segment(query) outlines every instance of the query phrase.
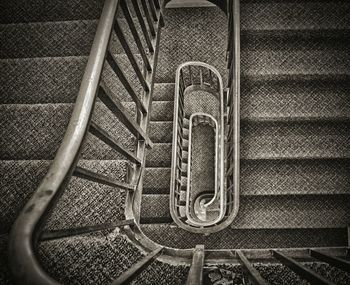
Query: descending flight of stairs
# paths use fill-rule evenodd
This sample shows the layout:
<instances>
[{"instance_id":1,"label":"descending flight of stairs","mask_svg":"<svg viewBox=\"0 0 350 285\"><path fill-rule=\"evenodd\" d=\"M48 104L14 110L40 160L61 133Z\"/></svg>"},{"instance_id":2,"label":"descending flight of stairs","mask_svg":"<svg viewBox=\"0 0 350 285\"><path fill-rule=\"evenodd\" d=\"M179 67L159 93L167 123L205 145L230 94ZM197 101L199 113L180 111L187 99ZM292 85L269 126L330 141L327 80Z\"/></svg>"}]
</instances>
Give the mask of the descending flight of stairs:
<instances>
[{"instance_id":1,"label":"descending flight of stairs","mask_svg":"<svg viewBox=\"0 0 350 285\"><path fill-rule=\"evenodd\" d=\"M350 198L349 193L350 173L350 88L349 73L350 67L349 44L350 36L346 28L350 28L349 5L344 2L330 5L324 2L306 1L289 1L285 4L279 4L275 1L241 1L241 58L242 80L241 94L242 114L241 140L242 156L241 183L241 209L231 228L209 236L202 236L184 231L173 224L169 210L169 193L171 154L171 118L175 68L181 62L192 60L201 60L218 68L221 74L225 75L226 18L218 8L174 9L166 10L167 23L161 39L160 62L156 87L156 100L167 100L168 111L156 123L165 126L155 148L149 152L143 196L141 218L145 234L161 244L177 248L189 248L202 243L208 248L262 248L328 246L347 245L347 227L350 216ZM188 34L190 27L196 27L200 32ZM150 128L151 134L158 134L159 130Z\"/></svg>"},{"instance_id":2,"label":"descending flight of stairs","mask_svg":"<svg viewBox=\"0 0 350 285\"><path fill-rule=\"evenodd\" d=\"M215 66L226 80L227 17L218 7L164 10L166 25L162 32L151 117L150 138L156 144L152 150L148 149L141 208L141 227L146 236L161 245L177 248L191 248L200 243L211 249L232 248L264 248L330 246L348 246L347 226L350 220L350 55L350 5L347 1L255 0L243 0L241 4L241 70L242 137L241 206L239 214L232 226L220 232L207 236L190 233L180 229L172 222L169 211L169 193L172 140L174 87L175 70L180 63L192 60L202 61ZM7 263L6 249L9 230L19 212L44 177L65 132L80 84L102 6L103 0L77 1L33 1L18 0L14 1L0 1L0 175L0 284L12 284ZM112 233L99 233L43 242L39 248L40 260L48 273L64 284L108 284L146 254L116 230ZM120 220L124 218L125 192L79 179L74 177L46 226L51 230ZM112 174L126 180L126 160L89 134L83 151L81 165L105 175ZM135 284L184 284L189 267L156 261L135 280ZM97 100L94 116L97 122L132 150L133 144L130 135ZM255 268L273 284L306 284L288 269L280 265L260 264ZM133 116L134 105L107 67L103 76ZM330 274L338 284L349 284L350 276L322 264L310 263L306 265L324 275ZM114 54L125 70L131 69L119 44L113 40ZM232 272L237 272L235 284L242 284L243 275L240 266L223 265ZM137 90L142 90L135 78L131 78Z\"/></svg>"}]
</instances>

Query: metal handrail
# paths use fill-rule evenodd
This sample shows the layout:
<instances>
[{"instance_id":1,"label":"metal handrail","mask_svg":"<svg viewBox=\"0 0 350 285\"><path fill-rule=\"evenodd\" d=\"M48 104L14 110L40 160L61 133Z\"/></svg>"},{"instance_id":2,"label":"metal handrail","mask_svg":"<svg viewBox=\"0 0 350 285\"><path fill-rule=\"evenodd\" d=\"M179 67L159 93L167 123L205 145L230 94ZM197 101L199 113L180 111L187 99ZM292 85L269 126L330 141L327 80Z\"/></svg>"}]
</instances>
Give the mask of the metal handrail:
<instances>
[{"instance_id":1,"label":"metal handrail","mask_svg":"<svg viewBox=\"0 0 350 285\"><path fill-rule=\"evenodd\" d=\"M223 169L224 160L222 156L220 156L223 152L219 154L220 149L224 150L224 146L219 144L219 130L217 120L212 116L208 114L204 113L193 113L189 120L189 138L188 145L189 143L188 157L187 179L186 208L186 216L190 224L197 226L209 226L214 225L221 221L225 214L226 209L225 198L226 197L225 192L223 174L221 177L219 174L218 168L221 162L222 166L220 169ZM211 200L204 205L206 208L216 200L220 190L220 213L218 217L212 221L206 222L199 222L192 218L190 214L190 198L191 176L191 162L192 156L191 152L192 148L191 146L192 140L192 120L194 116L202 115L210 118L214 123L216 127L215 130L215 173L214 194ZM219 175L221 179L217 179ZM222 134L224 133L222 129ZM223 129L223 126L220 127Z\"/></svg>"},{"instance_id":2,"label":"metal handrail","mask_svg":"<svg viewBox=\"0 0 350 285\"><path fill-rule=\"evenodd\" d=\"M218 70L208 64L201 62L187 62L182 64L178 67L176 72L175 87L174 118L172 160L170 190L170 212L173 219L179 226L187 230L198 233L207 233L221 230L221 223L224 217L226 210L222 211L218 218L213 222L199 224L188 215L188 211L186 211L186 216L189 221L183 222L180 218L176 206L176 202L175 195L178 191L178 173L178 142L181 130L180 125L184 115L183 105L185 93L197 90L204 90L216 96L219 102L220 118L218 134L220 138L218 158L218 164L217 166L219 171L218 176L219 180L218 187L221 192L221 203L222 209L226 209L226 198L224 158L225 151L224 142L225 127L224 122L224 111L223 81ZM199 83L194 80L193 70L199 67ZM208 82L204 82L203 70L209 72L209 78ZM188 80L185 80L184 73L188 68ZM188 196L185 203L188 207ZM189 81L188 85L185 81ZM189 193L187 188L187 195Z\"/></svg>"},{"instance_id":3,"label":"metal handrail","mask_svg":"<svg viewBox=\"0 0 350 285\"><path fill-rule=\"evenodd\" d=\"M106 0L104 4L90 53L73 111L64 138L46 175L39 186L16 219L11 231L9 241L9 262L15 281L19 284L44 284L59 285L57 281L53 279L44 271L35 255L35 249L40 239L42 228L50 212L61 196L71 177L75 172L84 141L89 130L97 94L99 93L101 74L108 54L110 61L113 57L108 50L113 28L119 33L119 39L132 64L132 56L125 43L117 24L116 15L118 7L121 6L126 17L130 16L126 0ZM134 158L132 154L125 150L121 149L125 154L137 161L142 161L144 155L143 146L152 144L143 130L147 130L149 115L143 107L149 108L152 101L150 97L151 92L147 84L143 84L146 104L141 104L134 95L134 101L138 109L144 115L138 116L137 125L130 121L126 116L122 122L127 128L133 127L135 136L139 137L137 148L138 155ZM114 184L118 187L121 186L132 191L138 186L139 179L132 179L132 184L118 183L107 178L89 171L83 171L84 178L100 183ZM102 139L106 139L115 144L115 149L121 147L99 128L98 133ZM164 25L161 12L159 12L158 25L158 30ZM145 78L154 80L154 76L150 75L151 71L145 68ZM136 70L137 66L133 65L135 71L142 82L141 74ZM140 165L134 173L140 178ZM138 34L133 33L134 40L140 43L139 39L135 38ZM129 21L129 29L133 28L134 23ZM159 40L154 39L152 43L158 44ZM105 228L104 224L96 229ZM139 51L144 47L138 45ZM117 104L114 108L118 106L117 102L112 103ZM77 175L82 175L80 171ZM146 63L144 59L144 67Z\"/></svg>"},{"instance_id":4,"label":"metal handrail","mask_svg":"<svg viewBox=\"0 0 350 285\"><path fill-rule=\"evenodd\" d=\"M228 0L228 15L229 19L228 32L229 37L228 42L228 47L227 51L228 55L228 65L229 69L228 86L228 106L229 110L228 124L229 128L228 133L229 134L227 146L228 146L227 154L234 153L232 161L227 156L227 189L234 192L233 201L229 202L233 208L231 213L227 220L231 223L234 220L238 213L240 201L240 131L240 0Z\"/></svg>"}]
</instances>

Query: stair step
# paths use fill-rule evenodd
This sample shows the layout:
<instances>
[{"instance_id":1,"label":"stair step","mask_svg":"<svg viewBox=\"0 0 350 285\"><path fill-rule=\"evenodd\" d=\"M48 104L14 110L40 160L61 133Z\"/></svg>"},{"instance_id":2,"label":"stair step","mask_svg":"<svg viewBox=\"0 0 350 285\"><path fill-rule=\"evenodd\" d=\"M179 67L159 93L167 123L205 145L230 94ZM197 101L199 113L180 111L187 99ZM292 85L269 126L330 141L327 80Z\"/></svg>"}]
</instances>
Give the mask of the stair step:
<instances>
[{"instance_id":1,"label":"stair step","mask_svg":"<svg viewBox=\"0 0 350 285\"><path fill-rule=\"evenodd\" d=\"M170 143L155 143L153 149L149 150L148 150L146 158L146 167L170 167L171 165L172 149L172 144Z\"/></svg>"},{"instance_id":2,"label":"stair step","mask_svg":"<svg viewBox=\"0 0 350 285\"><path fill-rule=\"evenodd\" d=\"M12 224L25 204L37 188L47 172L51 161L47 160L2 160L0 167L0 174L2 178L0 184L0 195L1 199L0 206L2 210L2 214L0 218L1 227L0 234L9 231ZM67 192L68 195L64 194L63 196L67 204L72 199L76 204L71 204L68 208L80 209L86 213L91 219L97 210L92 207L95 200L102 203L103 195L114 197L119 192L124 190L120 190L75 178L74 182L68 187ZM121 181L125 181L126 175L126 161L106 160L108 161L98 160L80 160L78 165ZM82 224L89 223L89 219L82 216L83 213L77 213L75 218L71 216L72 222L78 222L81 218ZM113 204L109 211L105 212L111 215L110 211L119 212ZM68 219L62 214L60 223L63 228L65 225L63 219ZM84 202L89 203L90 209L86 208L81 208ZM98 219L101 220L105 219L103 211ZM78 191L73 188L80 189L86 187L90 189ZM66 213L67 209L61 207L61 210ZM68 225L71 221L66 221ZM83 196L88 194L92 196Z\"/></svg>"},{"instance_id":3,"label":"stair step","mask_svg":"<svg viewBox=\"0 0 350 285\"><path fill-rule=\"evenodd\" d=\"M154 101L152 107L152 111L151 120L154 121L173 121L174 106L174 102L170 101Z\"/></svg>"},{"instance_id":4,"label":"stair step","mask_svg":"<svg viewBox=\"0 0 350 285\"><path fill-rule=\"evenodd\" d=\"M4 1L0 3L0 24L15 23L40 22L58 21L85 20L96 19L100 18L104 2L103 0L62 0L58 2L54 0L38 1L14 0L16 1ZM118 8L117 13L117 18L124 18L122 11ZM133 17L136 17L134 10L132 5L129 5L129 9ZM141 8L141 12L143 15L143 11Z\"/></svg>"},{"instance_id":5,"label":"stair step","mask_svg":"<svg viewBox=\"0 0 350 285\"><path fill-rule=\"evenodd\" d=\"M349 175L350 167L350 160L334 160L243 160L241 163L241 184L240 189L241 195L279 195L328 194L348 194L348 190L350 186L350 179ZM168 194L170 190L170 180L171 168L159 168L146 168L143 193L146 194ZM187 168L183 169L187 172Z\"/></svg>"},{"instance_id":6,"label":"stair step","mask_svg":"<svg viewBox=\"0 0 350 285\"><path fill-rule=\"evenodd\" d=\"M348 194L350 183L350 160L338 160L334 159L326 160L273 160L243 160L241 163L241 184L240 189L241 195L280 195L325 194Z\"/></svg>"},{"instance_id":7,"label":"stair step","mask_svg":"<svg viewBox=\"0 0 350 285\"><path fill-rule=\"evenodd\" d=\"M169 210L169 194L163 194L161 195L142 195L141 210L141 223L167 223L172 221Z\"/></svg>"},{"instance_id":8,"label":"stair step","mask_svg":"<svg viewBox=\"0 0 350 285\"><path fill-rule=\"evenodd\" d=\"M175 85L174 83L155 83L154 86L153 97L153 101L174 101Z\"/></svg>"},{"instance_id":9,"label":"stair step","mask_svg":"<svg viewBox=\"0 0 350 285\"><path fill-rule=\"evenodd\" d=\"M171 121L164 121L166 122L158 121L152 121L150 122L149 133L150 139L155 143L171 143L173 138L173 132L172 134L173 128L173 122ZM155 105L156 102L152 103Z\"/></svg>"},{"instance_id":10,"label":"stair step","mask_svg":"<svg viewBox=\"0 0 350 285\"><path fill-rule=\"evenodd\" d=\"M179 65L187 61L201 61L215 66L224 77L227 72L225 60L225 52L227 44L227 18L220 8L216 7L208 8L195 8L165 9L164 14L167 21L162 33L158 63L160 63L157 68L156 83L174 83L176 70ZM198 33L194 30L194 27L202 32ZM198 48L198 42L203 48Z\"/></svg>"},{"instance_id":11,"label":"stair step","mask_svg":"<svg viewBox=\"0 0 350 285\"><path fill-rule=\"evenodd\" d=\"M241 196L240 209L238 215L235 220L230 226L235 229L249 229L253 228L257 229L278 228L290 229L297 228L346 228L349 220L350 198L348 195L285 195L275 196ZM141 223L169 223L172 221L169 209L169 195L143 195L141 213Z\"/></svg>"},{"instance_id":12,"label":"stair step","mask_svg":"<svg viewBox=\"0 0 350 285\"><path fill-rule=\"evenodd\" d=\"M10 59L0 59L0 69L4 72L0 78L0 102L4 104L62 103L75 103L87 61L87 56L69 57ZM106 65L102 75L103 80L122 101L130 101L132 100L112 70ZM128 59L125 54L114 54L114 56L124 71L129 81L137 94L142 94L142 88ZM139 64L141 63L141 57L137 53L135 56Z\"/></svg>"},{"instance_id":13,"label":"stair step","mask_svg":"<svg viewBox=\"0 0 350 285\"><path fill-rule=\"evenodd\" d=\"M1 24L11 23L42 22L49 21L62 21L88 19L98 19L101 13L104 1L100 0L88 0L84 1L78 0L73 0L57 1L53 0L41 1L35 1L17 0L15 1L5 1L1 2L0 14Z\"/></svg>"},{"instance_id":14,"label":"stair step","mask_svg":"<svg viewBox=\"0 0 350 285\"><path fill-rule=\"evenodd\" d=\"M0 284L14 284L14 282L12 279L12 275L9 267L8 260L8 251L7 253L8 245L8 235L6 234L0 234Z\"/></svg>"},{"instance_id":15,"label":"stair step","mask_svg":"<svg viewBox=\"0 0 350 285\"><path fill-rule=\"evenodd\" d=\"M348 16L350 13L350 3L346 1L288 1L284 2L270 1L243 1L241 4L241 27L244 31L248 29L255 30L267 30L278 29L282 30L309 29L345 29L350 28L350 21Z\"/></svg>"},{"instance_id":16,"label":"stair step","mask_svg":"<svg viewBox=\"0 0 350 285\"><path fill-rule=\"evenodd\" d=\"M0 116L2 125L3 135L0 139L0 159L23 159L31 159L38 160L53 159L54 155L62 140L73 109L73 104L42 104L37 105L0 105ZM134 138L106 107L102 103L97 103L93 115L95 122L115 137L129 150L134 148ZM86 143L83 150L82 156L86 159L119 159L123 157L92 135L88 134ZM128 111L132 116L134 104L127 102L123 104Z\"/></svg>"},{"instance_id":17,"label":"stair step","mask_svg":"<svg viewBox=\"0 0 350 285\"><path fill-rule=\"evenodd\" d=\"M142 258L141 252L124 237L119 235L110 235L106 237L80 236L50 241L46 241L39 244L39 259L46 272L56 280L63 284L109 284L116 278Z\"/></svg>"},{"instance_id":18,"label":"stair step","mask_svg":"<svg viewBox=\"0 0 350 285\"><path fill-rule=\"evenodd\" d=\"M327 247L346 246L347 242L347 235L346 228L333 228L321 229L319 228L311 229L237 229L227 228L219 232L211 234L207 236L197 234L186 231L173 224L161 223L155 224L144 224L140 227L146 236L155 242L164 246L176 248L192 248L199 244L204 244L206 249L230 249L234 248L238 249L269 248L282 248L305 247Z\"/></svg>"},{"instance_id":19,"label":"stair step","mask_svg":"<svg viewBox=\"0 0 350 285\"><path fill-rule=\"evenodd\" d=\"M241 116L242 120L323 120L335 120L339 119L350 120L350 97L348 96L350 88L350 78L347 76L320 76L316 75L304 76L296 75L280 75L248 76L242 78L241 87Z\"/></svg>"},{"instance_id":20,"label":"stair step","mask_svg":"<svg viewBox=\"0 0 350 285\"><path fill-rule=\"evenodd\" d=\"M281 74L290 75L294 74L307 75L318 74L316 75L341 74L348 74L350 65L349 50L350 37L348 30L340 31L282 31L243 31L241 39L242 44L241 51L241 67L243 75L260 75Z\"/></svg>"},{"instance_id":21,"label":"stair step","mask_svg":"<svg viewBox=\"0 0 350 285\"><path fill-rule=\"evenodd\" d=\"M326 122L321 124L317 122L287 122L271 122L243 123L241 127L241 156L245 159L293 159L338 158L350 158L350 148L348 147L350 140L350 123Z\"/></svg>"},{"instance_id":22,"label":"stair step","mask_svg":"<svg viewBox=\"0 0 350 285\"><path fill-rule=\"evenodd\" d=\"M2 47L0 51L0 58L24 58L47 57L74 56L89 55L90 51L97 27L98 20L77 20L75 21L43 22L32 23L4 24L0 25L0 40L2 43ZM118 19L122 29L125 33L127 39L133 52L137 53L137 47L135 42L128 27L125 19ZM124 52L118 40L114 34L111 40L110 47L112 53L122 53ZM140 30L138 26L136 27Z\"/></svg>"},{"instance_id":23,"label":"stair step","mask_svg":"<svg viewBox=\"0 0 350 285\"><path fill-rule=\"evenodd\" d=\"M167 167L161 168L156 168L146 167L145 172L143 184L143 194L169 194L170 188L170 181L171 169Z\"/></svg>"}]
</instances>

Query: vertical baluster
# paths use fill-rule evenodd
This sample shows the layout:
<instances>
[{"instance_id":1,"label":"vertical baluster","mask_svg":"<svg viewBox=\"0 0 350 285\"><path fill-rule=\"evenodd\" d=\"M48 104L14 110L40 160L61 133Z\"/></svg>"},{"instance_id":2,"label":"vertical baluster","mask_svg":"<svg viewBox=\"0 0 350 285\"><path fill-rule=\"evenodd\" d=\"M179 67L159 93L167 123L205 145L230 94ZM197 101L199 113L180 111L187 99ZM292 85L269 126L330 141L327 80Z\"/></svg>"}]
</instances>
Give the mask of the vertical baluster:
<instances>
[{"instance_id":1,"label":"vertical baluster","mask_svg":"<svg viewBox=\"0 0 350 285\"><path fill-rule=\"evenodd\" d=\"M153 1L156 8L159 9L160 9L160 4L158 0L155 0Z\"/></svg>"},{"instance_id":2,"label":"vertical baluster","mask_svg":"<svg viewBox=\"0 0 350 285\"><path fill-rule=\"evenodd\" d=\"M131 32L136 43L141 56L148 71L152 71L152 68L148 59L145 51L142 45L141 40L139 36L133 20L130 12L125 0L121 0L120 3L125 17Z\"/></svg>"},{"instance_id":3,"label":"vertical baluster","mask_svg":"<svg viewBox=\"0 0 350 285\"><path fill-rule=\"evenodd\" d=\"M152 20L149 12L147 4L145 0L141 0L141 4L143 8L149 28L150 31L153 37L156 35Z\"/></svg>"},{"instance_id":4,"label":"vertical baluster","mask_svg":"<svg viewBox=\"0 0 350 285\"><path fill-rule=\"evenodd\" d=\"M150 53L154 53L154 49L148 32L146 27L144 19L142 16L140 9L139 4L137 0L132 0L132 3L137 17L139 22L145 39Z\"/></svg>"},{"instance_id":5,"label":"vertical baluster","mask_svg":"<svg viewBox=\"0 0 350 285\"><path fill-rule=\"evenodd\" d=\"M156 12L156 8L154 2L155 1L150 0L149 2L151 10L151 13L154 21L157 22L158 20L157 14Z\"/></svg>"},{"instance_id":6,"label":"vertical baluster","mask_svg":"<svg viewBox=\"0 0 350 285\"><path fill-rule=\"evenodd\" d=\"M192 70L191 66L190 65L188 66L189 72L190 81L191 85L194 85L194 82Z\"/></svg>"},{"instance_id":7,"label":"vertical baluster","mask_svg":"<svg viewBox=\"0 0 350 285\"><path fill-rule=\"evenodd\" d=\"M203 72L202 67L198 67L201 69L199 69L200 75L200 85L202 86L204 84L203 79Z\"/></svg>"},{"instance_id":8,"label":"vertical baluster","mask_svg":"<svg viewBox=\"0 0 350 285\"><path fill-rule=\"evenodd\" d=\"M208 68L209 74L209 81L210 87L213 87L213 78L212 71L209 69Z\"/></svg>"},{"instance_id":9,"label":"vertical baluster","mask_svg":"<svg viewBox=\"0 0 350 285\"><path fill-rule=\"evenodd\" d=\"M183 90L184 88L183 92L186 88L186 87L184 79L184 75L182 69L180 71L180 79L183 85Z\"/></svg>"}]
</instances>

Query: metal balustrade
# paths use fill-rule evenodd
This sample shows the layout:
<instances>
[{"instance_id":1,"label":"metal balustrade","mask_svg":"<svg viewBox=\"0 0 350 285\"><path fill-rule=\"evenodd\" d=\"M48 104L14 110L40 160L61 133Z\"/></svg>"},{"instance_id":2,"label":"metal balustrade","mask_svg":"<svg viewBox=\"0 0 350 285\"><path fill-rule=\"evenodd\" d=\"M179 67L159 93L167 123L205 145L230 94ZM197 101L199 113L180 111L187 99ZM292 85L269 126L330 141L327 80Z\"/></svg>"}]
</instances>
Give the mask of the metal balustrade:
<instances>
[{"instance_id":1,"label":"metal balustrade","mask_svg":"<svg viewBox=\"0 0 350 285\"><path fill-rule=\"evenodd\" d=\"M21 284L59 284L56 280L52 279L42 268L35 255L37 245L40 241L77 235L127 226L136 226L133 218L118 222L43 232L43 226L73 176L113 187L133 193L140 188L139 182L144 168L145 155L145 147L153 147L152 143L148 136L148 126L150 118L150 111L159 44L160 34L161 29L164 25L161 9L162 5L158 0L146 1L141 1L141 7L138 1L116 0L106 0L102 11L89 57L71 118L61 145L47 174L35 192L18 217L11 231L9 242L9 250L10 264L16 283ZM89 132L125 157L130 162L129 181L123 182L77 166L86 136ZM105 105L136 139L135 152L131 152L104 129L91 120L97 96ZM102 70L108 64L115 73L135 104L137 114L136 119L132 118L124 108L120 100L115 97L102 78ZM118 39L138 80L143 88L142 93L138 95L109 48L113 31ZM144 268L161 253L161 249L157 249L141 263L136 264L112 284L120 284L120 278L129 279L130 274L134 276ZM128 42L116 16L118 9L122 11L133 38ZM137 51L141 56L143 64L140 68L131 49L130 43L136 43ZM137 31L135 21L130 12L131 4L136 14L136 18L142 30L142 35ZM141 36L145 39L147 47L143 47Z\"/></svg>"},{"instance_id":2,"label":"metal balustrade","mask_svg":"<svg viewBox=\"0 0 350 285\"><path fill-rule=\"evenodd\" d=\"M163 256L178 257L189 261L190 268L186 284L202 284L204 266L207 261L219 260L223 263L240 263L253 284L268 284L254 265L254 261L268 260L281 263L312 284L333 284L298 261L309 259L321 261L350 273L349 247L311 248L223 250L206 250L203 245L198 245L193 249L176 249L161 247L147 239L140 230L131 212L126 214L126 219L117 222L48 231L43 231L43 225L69 183L71 176L77 177L128 191L129 205L133 205L133 195L143 189L140 181L145 162L145 147L152 147L148 132L152 94L161 28L164 24L161 8L164 5L157 0L141 1L141 6L137 0L106 0L71 119L62 143L46 176L13 225L9 241L10 264L16 284L60 284L43 270L36 256L36 249L38 242L127 226L131 228L139 244L147 248L148 253L116 279L112 284L124 284L132 281L155 260ZM240 89L240 35L239 0L218 1L211 0L228 14L228 36L227 58L229 72L228 89L226 133L227 145L225 152L226 163L218 172L226 171L226 178L217 183L224 184L227 199L225 214L221 222L203 229L184 224L179 215L175 197L181 189L181 174L188 171L178 166L182 158L181 153L186 151L183 134L177 130L183 128L184 120L179 119L184 116L184 93L197 88L210 92L214 90L220 93L223 88L218 75L211 67L201 63L199 76L195 76L189 64L186 79L182 68L178 70L177 76L176 93L178 97L175 102L177 114L175 118L174 131L177 135L174 139L176 161L173 165L171 185L172 192L170 205L174 221L185 228L198 233L210 233L227 227L237 215L239 204L239 189ZM100 139L127 159L131 165L128 182L123 182L77 166L85 138L88 132ZM136 138L135 152L130 152L106 131L90 119L92 114L97 96L131 132ZM134 102L138 112L136 120L132 119L124 109L119 100L111 96L111 92L101 78L102 71L104 64L109 64L116 74ZM143 89L142 100L135 92L108 48L112 32L116 34ZM139 67L116 17L117 9L122 10L143 61L143 68ZM130 12L130 5L132 5L146 43L146 49L143 45ZM204 69L208 72L205 78Z\"/></svg>"},{"instance_id":3,"label":"metal balustrade","mask_svg":"<svg viewBox=\"0 0 350 285\"><path fill-rule=\"evenodd\" d=\"M218 71L213 67L205 63L199 62L186 62L179 66L176 73L175 86L174 118L172 159L170 193L170 212L173 219L179 226L189 231L206 234L218 231L224 228L230 224L238 211L226 201L232 201L236 199L234 191L226 192L225 177L225 135L226 131L225 112L226 107L224 102L223 81ZM199 218L194 209L195 201L191 200L191 174L193 170L191 165L192 157L192 135L193 123L195 119L214 126L215 136L215 172L214 176L215 184L213 191L211 193L204 193L202 208L207 208L216 201L219 205L217 210L218 214L213 218L208 220ZM217 119L213 114L201 113L185 114L185 97L190 96L193 91L205 91L215 97L218 103L218 110ZM186 201L182 201L182 192L186 192ZM187 121L189 130L186 128ZM229 198L228 195L234 195Z\"/></svg>"}]
</instances>

